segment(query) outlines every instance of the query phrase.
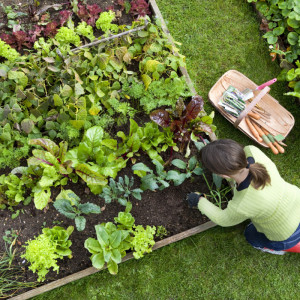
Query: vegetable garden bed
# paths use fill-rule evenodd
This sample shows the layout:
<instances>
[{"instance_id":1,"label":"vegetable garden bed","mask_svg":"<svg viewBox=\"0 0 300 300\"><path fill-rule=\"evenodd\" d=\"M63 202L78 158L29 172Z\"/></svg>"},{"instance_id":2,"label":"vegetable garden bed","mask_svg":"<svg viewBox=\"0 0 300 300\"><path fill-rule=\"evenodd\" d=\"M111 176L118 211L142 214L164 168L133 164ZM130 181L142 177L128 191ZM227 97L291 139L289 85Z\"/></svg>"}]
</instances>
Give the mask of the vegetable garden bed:
<instances>
[{"instance_id":1,"label":"vegetable garden bed","mask_svg":"<svg viewBox=\"0 0 300 300\"><path fill-rule=\"evenodd\" d=\"M76 61L84 57L93 64L93 59L98 53L91 49L67 59L68 50L55 42L51 44L49 49L57 48L61 51L44 53L46 46L40 42L35 48L43 58L39 63L47 65L38 75L50 85L55 83L56 74L62 72L61 88L54 90L43 88L29 75L27 79L36 84L36 94L31 93L24 78L31 71L22 66L18 69L11 69L14 73L3 68L1 76L16 82L17 101L13 103L2 100L1 107L6 105L9 115L4 122L5 108L2 112L2 143L7 142L7 137L17 137L9 151L18 151L25 145L24 136L32 147L27 155L21 156L21 166L30 168L33 173L26 173L24 168L14 169L13 173L19 178L25 174L27 182L12 182L12 177L4 182L4 177L10 176L12 167L1 168L2 180L0 188L1 203L12 210L2 209L0 213L3 224L0 230L1 236L8 237L8 230L17 234L15 263L24 268L25 281L36 281L37 276L29 270L27 261L18 255L25 250L26 241L34 239L45 229L60 226L65 228L76 227L70 236L72 257L58 260L59 274L52 270L46 276L45 285L14 298L25 299L96 272L99 269L91 268L90 252L84 248L85 240L96 237L94 226L106 222L113 222L120 212L124 211L129 199L132 204L131 214L135 219L135 225L156 226L156 241L168 236L154 245L153 250L214 226L210 221L197 210L190 210L184 200L187 193L193 191L210 192L206 180L212 185L212 178L207 173L205 179L192 159L198 151L196 146L208 136L214 139L211 122L212 117L205 114L201 97L190 97L196 93L184 67L183 57L177 53L170 36L164 37L157 27L151 24L146 30L141 30L137 37L128 36L124 38L130 45L135 37L149 50L134 61L134 57L139 55L138 45L130 51L123 45L119 45L111 62L106 62L104 72L85 74L81 62L72 69L72 58ZM172 88L164 97L170 96L169 103L163 101L157 96L161 104L155 107L148 106L147 98L139 88L139 92L146 98L144 103L137 103L138 97L135 99L121 77L124 71L130 78L132 74L138 73L139 84L151 90L151 83L170 78L169 82L178 80L176 86L184 85L178 94ZM128 197L121 197L112 203L108 203L110 199L99 196L108 183L109 177L125 179L133 177L135 193ZM92 205L85 222L81 216L75 221L59 213L63 209L54 205L60 199L68 200L72 209L88 202ZM130 27L125 1L118 1L118 6L105 0L105 8L114 9L119 16L119 22L124 21L131 30L145 23ZM150 0L150 7L142 7L147 13L151 9L160 22L164 31L168 33L155 1ZM91 87L100 77L105 75L111 85L107 92L105 86ZM151 120L149 114L152 110L151 118L164 127L167 121L174 125L173 131L163 131ZM164 177L154 182L153 175L166 161ZM67 128L62 135L60 129L66 122L58 118L67 116L74 129ZM100 114L108 122L112 116L113 122L103 130L101 120L93 120ZM120 105L125 98L133 100L134 104L132 108ZM184 102L186 106L180 118L174 114ZM19 40L15 42L24 56L29 55ZM104 45L87 48L99 49L98 56L103 57ZM100 158L93 157L100 147L106 147ZM7 182L19 189L10 195ZM42 105L47 102L44 91L52 96L44 109ZM122 85L114 84L109 74L114 74L115 82L121 81ZM115 110L113 114L101 114L102 110ZM68 153L66 143L58 145L62 141L64 136L69 143ZM66 66L64 70L57 55L63 58ZM140 62L149 54L151 63ZM83 98L87 93L90 95L83 108ZM104 93L108 92L110 97L119 101L109 101ZM187 128L182 125L183 122L195 122ZM185 135L176 134L176 126L182 130ZM102 165L102 175L95 165L95 159L98 165ZM148 174L148 180L144 181L138 176ZM176 152L175 140L183 152ZM154 41L145 46L152 33ZM119 42L112 41L105 45L111 47ZM132 253L123 257L123 261L132 258ZM134 137L139 137L140 142L133 144ZM166 106L173 106L173 110L165 111ZM41 173L32 171L37 165ZM24 112L24 106L26 111L22 119L18 117ZM0 245L4 250L4 243L1 238ZM88 75L90 86L85 85ZM19 166L13 159L12 155L12 165ZM183 101L174 104L181 96ZM59 171L52 173L56 165ZM32 70L36 67L31 59ZM111 56L112 50L104 53ZM131 89L136 82L131 80ZM72 163L68 163L63 152ZM53 5L51 1L42 4ZM141 186L144 192L137 192ZM4 5L8 5L10 1L4 1ZM167 57L168 61L158 61ZM23 106L13 106L21 102ZM115 272L115 268L109 268L111 272ZM52 74L45 78L44 73ZM132 116L133 109L138 111ZM5 155L1 163L5 164ZM73 192L78 198L72 198ZM9 131L7 124L12 124ZM88 38L84 37L85 42L88 43ZM68 78L72 83L66 84ZM41 104L34 101L38 98ZM101 2L93 1L101 6ZM72 80L67 74L72 74ZM32 180L35 186L30 186ZM141 5L142 1L135 1ZM156 65L163 65L161 69ZM195 144L191 140L198 140ZM13 195L14 199L7 199ZM170 54L166 55L167 48ZM104 63L101 59L98 64ZM40 165L41 158L44 163ZM136 169L135 175L132 168ZM45 181L50 180L50 185Z\"/></svg>"}]
</instances>

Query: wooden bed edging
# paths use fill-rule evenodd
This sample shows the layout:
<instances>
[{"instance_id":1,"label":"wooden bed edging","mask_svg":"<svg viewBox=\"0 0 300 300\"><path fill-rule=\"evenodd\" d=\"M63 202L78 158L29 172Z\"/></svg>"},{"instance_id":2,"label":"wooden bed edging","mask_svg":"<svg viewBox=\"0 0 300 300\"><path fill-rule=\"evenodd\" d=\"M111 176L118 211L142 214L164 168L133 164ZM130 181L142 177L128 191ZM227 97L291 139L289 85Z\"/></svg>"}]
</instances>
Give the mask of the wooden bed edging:
<instances>
[{"instance_id":1,"label":"wooden bed edging","mask_svg":"<svg viewBox=\"0 0 300 300\"><path fill-rule=\"evenodd\" d=\"M44 285L9 299L14 300L26 300L57 288L77 280L98 272L107 268L105 267L101 270L91 267L86 269L65 277L61 279L55 281ZM155 244L152 249L156 250L163 247L186 238L209 229L217 225L211 221L210 221L203 224L190 229L170 237L162 240L156 243ZM133 258L133 254L130 253L123 257L122 262L128 261Z\"/></svg>"},{"instance_id":2,"label":"wooden bed edging","mask_svg":"<svg viewBox=\"0 0 300 300\"><path fill-rule=\"evenodd\" d=\"M26 300L67 284L106 269L106 267L99 269L92 267L86 269L70 275L63 278L44 285L9 299L13 300ZM210 221L203 224L190 229L160 241L155 244L152 249L156 250L163 247L186 238L202 232L216 226L216 224ZM151 7L153 14L160 20L162 28L164 32L168 37L170 43L175 47L173 40L155 0L148 0ZM183 75L193 96L197 94L192 81L185 67L179 67L182 75ZM133 254L129 253L124 257L122 258L122 262L128 261L133 258ZM212 141L217 139L215 133L210 133L209 137ZM175 55L179 53L174 52L174 56Z\"/></svg>"}]
</instances>

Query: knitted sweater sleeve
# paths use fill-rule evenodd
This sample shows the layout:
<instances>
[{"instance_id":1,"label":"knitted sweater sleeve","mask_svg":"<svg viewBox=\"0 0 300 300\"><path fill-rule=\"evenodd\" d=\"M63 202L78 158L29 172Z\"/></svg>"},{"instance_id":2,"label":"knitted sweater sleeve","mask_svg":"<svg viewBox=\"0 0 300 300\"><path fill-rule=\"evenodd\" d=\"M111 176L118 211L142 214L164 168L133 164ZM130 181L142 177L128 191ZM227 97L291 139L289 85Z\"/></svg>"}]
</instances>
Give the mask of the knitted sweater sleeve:
<instances>
[{"instance_id":1,"label":"knitted sweater sleeve","mask_svg":"<svg viewBox=\"0 0 300 300\"><path fill-rule=\"evenodd\" d=\"M229 201L226 209L222 210L212 203L205 198L201 197L199 202L198 205L199 210L215 223L219 225L224 227L233 226L238 224L248 219L248 217L239 212L237 207L234 201Z\"/></svg>"}]
</instances>

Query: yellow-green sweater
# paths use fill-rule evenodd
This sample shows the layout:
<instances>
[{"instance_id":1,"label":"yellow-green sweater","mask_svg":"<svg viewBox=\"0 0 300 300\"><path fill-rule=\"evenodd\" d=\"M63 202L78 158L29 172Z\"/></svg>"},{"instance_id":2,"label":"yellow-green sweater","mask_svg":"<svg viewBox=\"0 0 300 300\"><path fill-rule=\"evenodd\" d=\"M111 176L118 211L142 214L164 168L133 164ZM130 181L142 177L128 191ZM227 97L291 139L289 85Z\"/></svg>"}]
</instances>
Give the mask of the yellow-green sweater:
<instances>
[{"instance_id":1,"label":"yellow-green sweater","mask_svg":"<svg viewBox=\"0 0 300 300\"><path fill-rule=\"evenodd\" d=\"M260 189L256 190L251 184L248 188L238 191L235 187L233 191L234 196L228 203L227 208L223 210L214 205L205 198L201 197L198 206L199 210L214 222L221 226L232 226L240 223L248 219L251 220L258 231L264 233L269 240L276 241L283 241L290 237L298 227L300 222L300 190L298 187L288 183L282 179L274 163L260 150L254 146L246 146L244 149L247 157L253 157L255 161L263 164L266 168L271 178L271 185L267 185L264 189Z\"/></svg>"}]
</instances>

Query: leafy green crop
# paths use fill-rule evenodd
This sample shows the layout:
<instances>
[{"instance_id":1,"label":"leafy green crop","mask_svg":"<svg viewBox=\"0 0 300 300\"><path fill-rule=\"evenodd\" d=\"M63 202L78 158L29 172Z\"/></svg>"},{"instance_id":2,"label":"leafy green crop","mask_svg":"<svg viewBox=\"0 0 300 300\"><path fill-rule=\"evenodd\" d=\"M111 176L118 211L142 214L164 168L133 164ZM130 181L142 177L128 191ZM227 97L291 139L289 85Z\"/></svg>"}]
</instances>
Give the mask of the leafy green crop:
<instances>
[{"instance_id":1,"label":"leafy green crop","mask_svg":"<svg viewBox=\"0 0 300 300\"><path fill-rule=\"evenodd\" d=\"M135 220L130 213L132 207L131 203L128 202L126 206L125 212L120 212L117 218L115 218L115 222L120 224L116 225L111 222L104 223L95 226L97 238L88 238L85 242L85 248L92 254L91 259L92 263L95 268L100 269L106 264L110 273L114 275L118 273L118 265L126 254L126 250L131 249L135 251L133 254L136 259L143 257L144 253L148 253L152 251L152 247L155 243L154 241L155 227L147 226L146 229L141 225L135 226L134 224Z\"/></svg>"},{"instance_id":2,"label":"leafy green crop","mask_svg":"<svg viewBox=\"0 0 300 300\"><path fill-rule=\"evenodd\" d=\"M154 226L152 227L148 225L147 225L145 229L142 225L137 225L139 226L133 226L134 231L133 233L134 235L132 241L131 240L132 249L134 249L133 256L137 259L141 258L143 257L145 253L149 253L152 252L152 248L155 243L154 238L155 233L156 231L156 227Z\"/></svg>"},{"instance_id":3,"label":"leafy green crop","mask_svg":"<svg viewBox=\"0 0 300 300\"><path fill-rule=\"evenodd\" d=\"M152 160L152 162L156 167L156 174L148 167L143 163L138 163L132 166L132 171L133 169L134 173L141 177L141 189L144 190L149 190L154 191L157 189L162 190L168 187L169 187L169 183L167 180L168 173L164 170L164 168L162 164L156 160ZM147 175L145 174L148 173Z\"/></svg>"},{"instance_id":4,"label":"leafy green crop","mask_svg":"<svg viewBox=\"0 0 300 300\"><path fill-rule=\"evenodd\" d=\"M118 26L115 24L111 24L111 23L115 18L115 14L113 11L109 11L107 12L102 12L99 17L97 21L96 20L96 25L97 29L101 29L105 34L108 34L110 32L118 32Z\"/></svg>"},{"instance_id":5,"label":"leafy green crop","mask_svg":"<svg viewBox=\"0 0 300 300\"><path fill-rule=\"evenodd\" d=\"M102 192L99 196L105 199L105 203L111 203L111 201L117 201L122 205L126 206L128 202L129 196L131 195L136 198L136 199L141 200L141 193L144 191L138 188L134 189L132 188L134 184L134 178L132 177L130 178L126 175L125 174L124 179L121 177L118 178L118 181L116 181L112 178L110 178L108 186L104 187Z\"/></svg>"},{"instance_id":6,"label":"leafy green crop","mask_svg":"<svg viewBox=\"0 0 300 300\"><path fill-rule=\"evenodd\" d=\"M2 40L0 38L0 57L3 57L10 61L13 61L17 59L20 55L16 50L10 47L11 46L7 44Z\"/></svg>"},{"instance_id":7,"label":"leafy green crop","mask_svg":"<svg viewBox=\"0 0 300 300\"><path fill-rule=\"evenodd\" d=\"M82 21L76 28L76 33L78 33L78 34L88 38L91 42L92 41L96 38L95 37L93 33L93 29L92 26L89 25L88 26L86 22Z\"/></svg>"},{"instance_id":8,"label":"leafy green crop","mask_svg":"<svg viewBox=\"0 0 300 300\"><path fill-rule=\"evenodd\" d=\"M92 254L91 259L92 263L95 268L100 269L107 263L107 267L109 272L114 275L118 273L118 265L126 254L126 250L130 249L130 243L126 240L129 235L129 231L125 230L120 230L111 222L104 223L95 226L96 233L97 239L92 238L88 238L85 242L84 247Z\"/></svg>"},{"instance_id":9,"label":"leafy green crop","mask_svg":"<svg viewBox=\"0 0 300 300\"><path fill-rule=\"evenodd\" d=\"M20 178L13 174L10 174L6 176L4 174L0 176L0 209L4 209L7 205L10 206L15 206L19 204L20 202L25 200L24 195L26 190L24 184Z\"/></svg>"},{"instance_id":10,"label":"leafy green crop","mask_svg":"<svg viewBox=\"0 0 300 300\"><path fill-rule=\"evenodd\" d=\"M102 211L98 205L88 202L84 203L80 203L80 199L75 193L70 190L67 191L63 191L57 196L56 200L53 205L59 212L68 218L75 220L76 227L78 231L82 231L85 229L86 221L85 217L80 214L88 214L93 213L98 214Z\"/></svg>"},{"instance_id":11,"label":"leafy green crop","mask_svg":"<svg viewBox=\"0 0 300 300\"><path fill-rule=\"evenodd\" d=\"M264 15L269 22L268 23L269 31L266 32L263 37L267 39L268 43L273 46L271 52L276 53L283 54L288 62L292 62L298 58L300 53L300 19L299 0L291 0L287 1L283 0L269 0L265 1L259 0L248 0L248 2L257 2L256 6L259 11ZM276 44L280 36L289 46L286 52L277 49Z\"/></svg>"},{"instance_id":12,"label":"leafy green crop","mask_svg":"<svg viewBox=\"0 0 300 300\"><path fill-rule=\"evenodd\" d=\"M197 175L201 175L203 174L203 170L202 168L198 166L198 162L196 157L195 156L191 157L187 163L179 159L176 159L171 162L172 164L181 170L186 171L182 173L178 171L172 170L171 169L168 173L167 179L173 181L175 186L177 186L183 183L186 179L190 178L193 174Z\"/></svg>"},{"instance_id":13,"label":"leafy green crop","mask_svg":"<svg viewBox=\"0 0 300 300\"><path fill-rule=\"evenodd\" d=\"M38 281L44 281L46 275L52 267L54 271L59 272L59 267L56 260L61 259L65 256L71 257L71 251L69 248L72 243L69 239L69 237L73 231L74 227L69 226L66 231L63 227L56 226L51 229L49 228L44 228L42 233L36 238L32 240L27 241L25 246L26 252L21 257L26 259L30 264L29 269L38 274Z\"/></svg>"},{"instance_id":14,"label":"leafy green crop","mask_svg":"<svg viewBox=\"0 0 300 300\"><path fill-rule=\"evenodd\" d=\"M72 44L76 46L79 46L80 44L80 38L73 29L71 29L67 27L63 27L59 28L57 33L55 36L55 38L61 45Z\"/></svg>"}]
</instances>

